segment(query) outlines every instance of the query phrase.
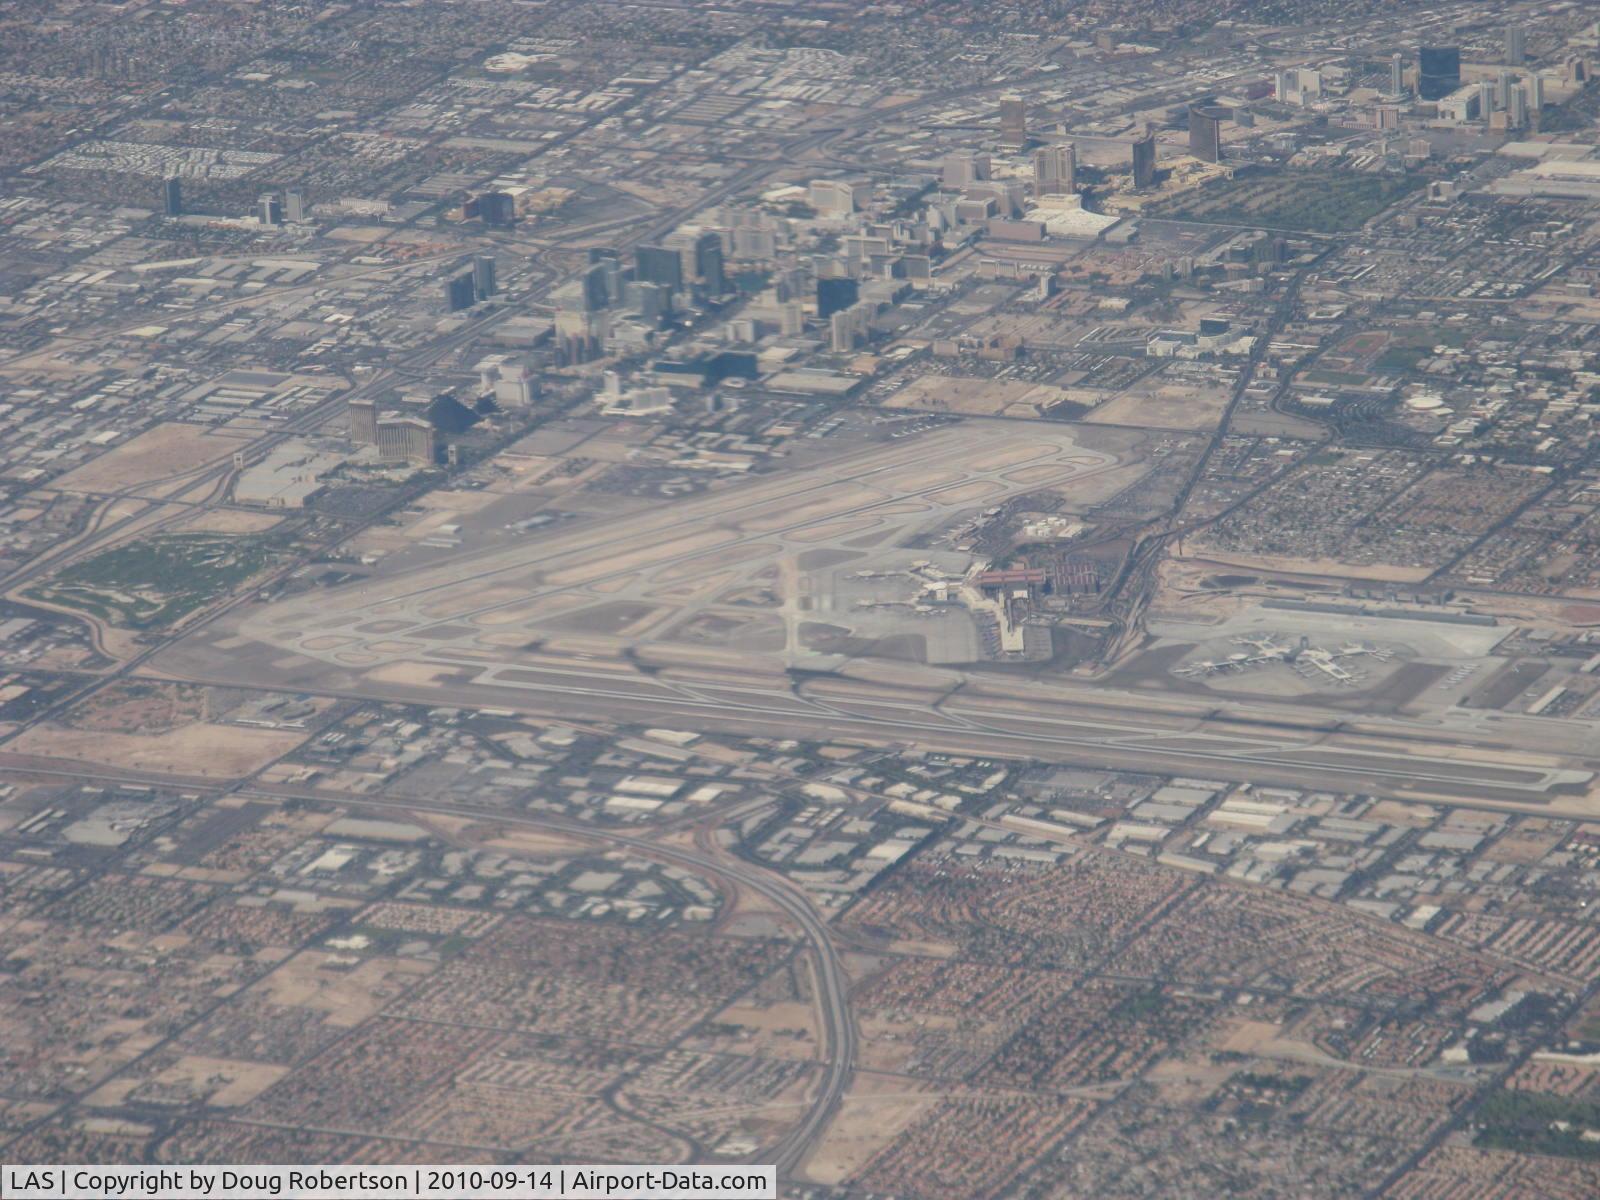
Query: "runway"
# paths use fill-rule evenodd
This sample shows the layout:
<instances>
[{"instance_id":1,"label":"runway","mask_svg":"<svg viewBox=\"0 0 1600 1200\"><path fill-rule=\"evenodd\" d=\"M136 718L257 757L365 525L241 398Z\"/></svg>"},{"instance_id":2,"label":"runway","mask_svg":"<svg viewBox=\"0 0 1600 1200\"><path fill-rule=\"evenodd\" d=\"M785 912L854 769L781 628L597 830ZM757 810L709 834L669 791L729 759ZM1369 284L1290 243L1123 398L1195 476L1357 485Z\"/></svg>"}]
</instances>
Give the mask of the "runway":
<instances>
[{"instance_id":1,"label":"runway","mask_svg":"<svg viewBox=\"0 0 1600 1200\"><path fill-rule=\"evenodd\" d=\"M1408 716L1356 716L1338 694L1284 698L1207 694L1159 672L1116 687L1063 674L1042 682L989 667L925 665L820 652L806 641L807 621L850 619L818 608L819 591L842 573L937 550L914 550L978 509L1047 488L1073 491L1120 465L1114 455L1080 446L1071 427L971 421L904 441L870 444L804 466L616 518L595 517L466 550L340 587L243 607L154 655L145 672L198 682L446 706L489 707L755 735L902 745L955 754L1006 757L1457 803L1516 805L1592 819L1600 813L1586 793L1600 762L1594 722L1523 719L1444 708Z\"/></svg>"},{"instance_id":2,"label":"runway","mask_svg":"<svg viewBox=\"0 0 1600 1200\"><path fill-rule=\"evenodd\" d=\"M356 586L299 598L246 615L240 634L337 667L365 668L419 657L439 661L480 653L505 660L534 638L584 637L612 651L657 642L733 647L792 665L829 666L837 659L809 649L804 634L820 572L832 567L871 567L884 551L1022 493L1076 484L1120 465L1114 456L1077 445L1071 430L1060 427L1021 439L1012 427L979 423L941 430L917 439L868 445L806 468L757 479L616 520L603 518L435 560L416 570L376 576ZM830 613L828 620L850 622L858 615Z\"/></svg>"},{"instance_id":3,"label":"runway","mask_svg":"<svg viewBox=\"0 0 1600 1200\"><path fill-rule=\"evenodd\" d=\"M861 663L853 675L808 675L737 667L736 661L709 668L667 663L641 655L628 662L549 652L525 652L516 664L396 662L364 672L340 672L254 644L222 655L191 647L155 661L161 672L200 682L270 686L319 694L456 706L499 707L536 713L758 736L854 741L962 755L1016 758L1467 804L1506 805L1593 819L1600 809L1586 794L1600 761L1580 734L1547 738L1549 745L1514 744L1492 725L1351 716L1297 705L1231 701L1099 687L1089 683L1015 682L994 675Z\"/></svg>"}]
</instances>

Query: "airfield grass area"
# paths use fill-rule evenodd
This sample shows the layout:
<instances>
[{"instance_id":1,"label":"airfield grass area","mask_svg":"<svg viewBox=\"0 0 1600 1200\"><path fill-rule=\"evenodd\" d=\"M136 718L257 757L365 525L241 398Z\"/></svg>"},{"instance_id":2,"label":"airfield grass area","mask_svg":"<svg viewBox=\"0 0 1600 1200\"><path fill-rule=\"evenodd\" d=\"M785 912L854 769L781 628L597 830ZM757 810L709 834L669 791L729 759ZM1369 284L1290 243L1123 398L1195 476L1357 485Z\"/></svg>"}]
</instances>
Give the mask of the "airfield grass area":
<instances>
[{"instance_id":1,"label":"airfield grass area","mask_svg":"<svg viewBox=\"0 0 1600 1200\"><path fill-rule=\"evenodd\" d=\"M1248 177L1215 182L1167 200L1152 209L1150 214L1172 219L1334 233L1355 229L1422 184L1419 177L1313 171L1266 177Z\"/></svg>"},{"instance_id":2,"label":"airfield grass area","mask_svg":"<svg viewBox=\"0 0 1600 1200\"><path fill-rule=\"evenodd\" d=\"M117 546L70 566L26 593L30 598L81 611L120 626L143 629L169 625L259 573L272 561L277 539L267 536L234 536L196 533L158 537Z\"/></svg>"}]
</instances>

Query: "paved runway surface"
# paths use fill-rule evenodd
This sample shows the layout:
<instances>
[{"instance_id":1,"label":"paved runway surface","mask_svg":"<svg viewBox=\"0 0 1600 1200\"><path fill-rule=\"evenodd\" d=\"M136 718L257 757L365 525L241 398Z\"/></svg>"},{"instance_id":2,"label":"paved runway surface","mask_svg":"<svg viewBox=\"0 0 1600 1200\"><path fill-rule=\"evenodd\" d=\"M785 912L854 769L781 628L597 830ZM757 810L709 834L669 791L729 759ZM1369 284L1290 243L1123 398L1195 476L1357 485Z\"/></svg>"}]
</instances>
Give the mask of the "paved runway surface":
<instances>
[{"instance_id":1,"label":"paved runway surface","mask_svg":"<svg viewBox=\"0 0 1600 1200\"><path fill-rule=\"evenodd\" d=\"M1542 804L1589 817L1600 813L1582 794L1600 759L1592 723L1442 711L1435 717L1356 717L1334 705L1188 694L1156 677L1121 690L1069 678L1039 684L980 669L959 670L815 654L796 635L811 607L807 564L819 553L857 556L865 567L881 552L1013 495L1084 480L1118 465L1112 456L1075 445L1069 428L977 422L853 451L810 467L750 481L616 520L591 519L333 589L241 609L156 656L149 669L178 678L447 705L487 706L756 734L908 744L963 754L988 754L1459 801ZM763 650L729 637L685 638L684 626L714 616L730 629L739 613L757 613L777 633Z\"/></svg>"}]
</instances>

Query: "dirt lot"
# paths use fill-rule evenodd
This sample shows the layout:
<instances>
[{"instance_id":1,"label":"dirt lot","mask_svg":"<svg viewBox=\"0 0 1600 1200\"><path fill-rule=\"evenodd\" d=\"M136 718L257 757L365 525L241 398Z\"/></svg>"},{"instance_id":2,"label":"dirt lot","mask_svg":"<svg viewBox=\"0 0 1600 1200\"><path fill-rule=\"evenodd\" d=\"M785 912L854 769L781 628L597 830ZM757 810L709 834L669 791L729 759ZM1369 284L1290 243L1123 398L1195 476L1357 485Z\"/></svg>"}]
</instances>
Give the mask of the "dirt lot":
<instances>
[{"instance_id":1,"label":"dirt lot","mask_svg":"<svg viewBox=\"0 0 1600 1200\"><path fill-rule=\"evenodd\" d=\"M352 970L328 969L337 956L317 951L307 951L296 956L264 979L259 985L273 1004L311 1009L325 1013L329 1024L342 1028L353 1028L379 1011L417 977L428 973L430 968L424 963L386 958L370 958Z\"/></svg>"},{"instance_id":2,"label":"dirt lot","mask_svg":"<svg viewBox=\"0 0 1600 1200\"><path fill-rule=\"evenodd\" d=\"M198 513L195 517L176 526L174 531L187 533L194 532L237 534L261 533L271 529L282 523L283 518L269 514L227 509L217 509Z\"/></svg>"},{"instance_id":3,"label":"dirt lot","mask_svg":"<svg viewBox=\"0 0 1600 1200\"><path fill-rule=\"evenodd\" d=\"M177 474L185 474L228 457L244 443L240 439L219 434L202 427L175 422L158 425L96 459L68 473L53 483L60 490L88 493L113 492L147 488L150 495L160 494L160 487L153 482Z\"/></svg>"},{"instance_id":4,"label":"dirt lot","mask_svg":"<svg viewBox=\"0 0 1600 1200\"><path fill-rule=\"evenodd\" d=\"M859 1072L820 1143L805 1163L802 1174L812 1181L827 1185L836 1185L860 1170L877 1152L889 1143L937 1100L937 1095L918 1095L923 1086L904 1079Z\"/></svg>"},{"instance_id":5,"label":"dirt lot","mask_svg":"<svg viewBox=\"0 0 1600 1200\"><path fill-rule=\"evenodd\" d=\"M1068 398L1063 390L1049 385L1007 381L992 381L975 378L928 375L913 381L883 402L886 408L944 412L973 416L1038 417Z\"/></svg>"},{"instance_id":6,"label":"dirt lot","mask_svg":"<svg viewBox=\"0 0 1600 1200\"><path fill-rule=\"evenodd\" d=\"M1120 395L1097 408L1085 418L1086 423L1127 425L1142 428L1204 431L1214 429L1220 420L1228 399L1225 392L1167 384L1150 390L1135 390Z\"/></svg>"},{"instance_id":7,"label":"dirt lot","mask_svg":"<svg viewBox=\"0 0 1600 1200\"><path fill-rule=\"evenodd\" d=\"M248 728L200 723L152 735L71 729L49 723L25 730L9 747L18 754L58 758L151 773L210 778L238 778L257 770L300 745L307 736L304 732Z\"/></svg>"}]
</instances>

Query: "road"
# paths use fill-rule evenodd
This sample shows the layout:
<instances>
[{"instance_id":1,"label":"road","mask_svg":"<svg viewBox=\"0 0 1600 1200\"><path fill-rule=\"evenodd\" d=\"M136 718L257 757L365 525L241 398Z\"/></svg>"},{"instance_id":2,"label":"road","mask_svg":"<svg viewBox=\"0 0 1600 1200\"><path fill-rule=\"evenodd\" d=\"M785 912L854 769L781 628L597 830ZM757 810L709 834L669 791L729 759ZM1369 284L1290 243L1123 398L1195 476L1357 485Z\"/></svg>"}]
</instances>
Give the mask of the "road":
<instances>
[{"instance_id":1,"label":"road","mask_svg":"<svg viewBox=\"0 0 1600 1200\"><path fill-rule=\"evenodd\" d=\"M782 879L730 856L688 849L556 817L496 813L483 815L493 824L525 827L608 843L749 889L778 907L800 930L810 949L816 971L817 1001L821 1018L824 1077L804 1117L776 1143L762 1148L760 1158L776 1164L781 1178L792 1174L832 1116L849 1083L857 1053L857 1032L848 997L849 985L828 930L807 897ZM239 792L241 796L275 800L304 799L336 803L341 806L462 817L461 807L373 797L331 796L271 787L257 787Z\"/></svg>"}]
</instances>

